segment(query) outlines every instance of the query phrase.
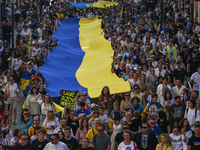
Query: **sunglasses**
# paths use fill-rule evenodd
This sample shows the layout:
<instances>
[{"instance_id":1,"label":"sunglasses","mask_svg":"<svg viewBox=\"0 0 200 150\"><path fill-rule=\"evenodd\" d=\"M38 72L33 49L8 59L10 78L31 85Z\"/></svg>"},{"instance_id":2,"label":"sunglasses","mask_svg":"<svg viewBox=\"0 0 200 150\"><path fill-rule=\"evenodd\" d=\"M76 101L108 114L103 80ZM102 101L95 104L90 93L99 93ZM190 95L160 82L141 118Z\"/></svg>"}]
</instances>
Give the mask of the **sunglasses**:
<instances>
[{"instance_id":1,"label":"sunglasses","mask_svg":"<svg viewBox=\"0 0 200 150\"><path fill-rule=\"evenodd\" d=\"M126 95L127 97L131 95Z\"/></svg>"},{"instance_id":2,"label":"sunglasses","mask_svg":"<svg viewBox=\"0 0 200 150\"><path fill-rule=\"evenodd\" d=\"M9 80L12 81L14 80Z\"/></svg>"},{"instance_id":3,"label":"sunglasses","mask_svg":"<svg viewBox=\"0 0 200 150\"><path fill-rule=\"evenodd\" d=\"M35 119L34 121L39 121L39 119Z\"/></svg>"},{"instance_id":4,"label":"sunglasses","mask_svg":"<svg viewBox=\"0 0 200 150\"><path fill-rule=\"evenodd\" d=\"M154 121L153 123L149 123L152 124L156 124Z\"/></svg>"},{"instance_id":5,"label":"sunglasses","mask_svg":"<svg viewBox=\"0 0 200 150\"><path fill-rule=\"evenodd\" d=\"M130 129L127 127L123 127L123 129Z\"/></svg>"},{"instance_id":6,"label":"sunglasses","mask_svg":"<svg viewBox=\"0 0 200 150\"><path fill-rule=\"evenodd\" d=\"M96 130L100 132L104 130Z\"/></svg>"},{"instance_id":7,"label":"sunglasses","mask_svg":"<svg viewBox=\"0 0 200 150\"><path fill-rule=\"evenodd\" d=\"M187 98L187 96L182 96L185 98Z\"/></svg>"},{"instance_id":8,"label":"sunglasses","mask_svg":"<svg viewBox=\"0 0 200 150\"><path fill-rule=\"evenodd\" d=\"M134 90L138 90L140 88L134 88Z\"/></svg>"},{"instance_id":9,"label":"sunglasses","mask_svg":"<svg viewBox=\"0 0 200 150\"><path fill-rule=\"evenodd\" d=\"M54 141L54 139L50 138L50 141Z\"/></svg>"},{"instance_id":10,"label":"sunglasses","mask_svg":"<svg viewBox=\"0 0 200 150\"><path fill-rule=\"evenodd\" d=\"M24 115L29 115L29 113L24 113Z\"/></svg>"},{"instance_id":11,"label":"sunglasses","mask_svg":"<svg viewBox=\"0 0 200 150\"><path fill-rule=\"evenodd\" d=\"M22 141L29 140L29 138L25 138L21 140L24 140Z\"/></svg>"},{"instance_id":12,"label":"sunglasses","mask_svg":"<svg viewBox=\"0 0 200 150\"><path fill-rule=\"evenodd\" d=\"M146 129L148 127L142 127L144 126L140 127Z\"/></svg>"},{"instance_id":13,"label":"sunglasses","mask_svg":"<svg viewBox=\"0 0 200 150\"><path fill-rule=\"evenodd\" d=\"M81 95L84 96L88 96L86 95Z\"/></svg>"},{"instance_id":14,"label":"sunglasses","mask_svg":"<svg viewBox=\"0 0 200 150\"><path fill-rule=\"evenodd\" d=\"M73 113L71 114L69 115L76 115Z\"/></svg>"}]
</instances>

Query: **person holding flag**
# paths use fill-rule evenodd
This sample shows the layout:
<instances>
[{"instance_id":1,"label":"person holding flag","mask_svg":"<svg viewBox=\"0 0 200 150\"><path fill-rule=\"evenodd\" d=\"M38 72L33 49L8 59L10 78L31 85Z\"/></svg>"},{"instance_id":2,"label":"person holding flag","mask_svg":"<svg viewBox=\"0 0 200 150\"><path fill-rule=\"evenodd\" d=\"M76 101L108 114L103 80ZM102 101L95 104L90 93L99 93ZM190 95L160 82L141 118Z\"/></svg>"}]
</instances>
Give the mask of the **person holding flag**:
<instances>
[{"instance_id":1,"label":"person holding flag","mask_svg":"<svg viewBox=\"0 0 200 150\"><path fill-rule=\"evenodd\" d=\"M85 92L82 92L82 96L80 99L80 96L81 92L79 91L76 96L75 99L76 102L79 108L81 107L79 105L81 101L85 102L85 108L89 110L90 110L91 106L91 103L89 99L87 99L87 92L83 91Z\"/></svg>"}]
</instances>

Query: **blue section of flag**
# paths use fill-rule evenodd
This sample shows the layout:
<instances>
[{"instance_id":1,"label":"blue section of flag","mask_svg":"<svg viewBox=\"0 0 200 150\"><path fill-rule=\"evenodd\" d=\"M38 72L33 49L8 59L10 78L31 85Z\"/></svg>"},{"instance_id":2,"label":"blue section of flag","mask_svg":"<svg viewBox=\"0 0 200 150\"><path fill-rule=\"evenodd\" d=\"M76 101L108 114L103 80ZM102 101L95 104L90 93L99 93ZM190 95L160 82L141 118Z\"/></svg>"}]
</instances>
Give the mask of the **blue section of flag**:
<instances>
[{"instance_id":1,"label":"blue section of flag","mask_svg":"<svg viewBox=\"0 0 200 150\"><path fill-rule=\"evenodd\" d=\"M39 70L40 73L42 73L47 82L47 93L54 97L60 96L60 90L62 89L71 91L75 91L81 89L81 91L85 91L88 93L87 89L79 84L77 80L75 75L82 62L85 53L81 48L79 41L79 19L71 18L66 19L61 21L61 25L54 34L53 33L52 39L58 39L59 44L56 49L54 49L50 56L45 59L45 63L43 65Z\"/></svg>"}]
</instances>

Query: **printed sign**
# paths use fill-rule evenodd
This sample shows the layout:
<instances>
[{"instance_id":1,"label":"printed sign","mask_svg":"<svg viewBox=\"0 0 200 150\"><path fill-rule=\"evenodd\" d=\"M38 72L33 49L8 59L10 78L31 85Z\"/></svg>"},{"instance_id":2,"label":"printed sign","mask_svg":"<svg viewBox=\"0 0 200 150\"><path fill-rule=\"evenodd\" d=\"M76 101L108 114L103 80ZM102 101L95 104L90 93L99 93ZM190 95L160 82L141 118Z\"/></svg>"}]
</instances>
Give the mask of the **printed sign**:
<instances>
[{"instance_id":1,"label":"printed sign","mask_svg":"<svg viewBox=\"0 0 200 150\"><path fill-rule=\"evenodd\" d=\"M74 107L74 101L76 93L72 91L67 91L63 90L62 93L61 102L60 100L60 105L66 107L64 106L70 107Z\"/></svg>"}]
</instances>

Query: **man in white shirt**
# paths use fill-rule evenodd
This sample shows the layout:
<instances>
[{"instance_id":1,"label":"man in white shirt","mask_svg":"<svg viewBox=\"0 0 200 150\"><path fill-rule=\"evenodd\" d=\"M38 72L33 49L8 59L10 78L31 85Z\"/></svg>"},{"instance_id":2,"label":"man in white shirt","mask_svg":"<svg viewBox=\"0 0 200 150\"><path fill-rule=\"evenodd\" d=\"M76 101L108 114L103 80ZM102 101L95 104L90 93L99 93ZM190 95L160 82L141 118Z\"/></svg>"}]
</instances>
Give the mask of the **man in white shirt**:
<instances>
[{"instance_id":1,"label":"man in white shirt","mask_svg":"<svg viewBox=\"0 0 200 150\"><path fill-rule=\"evenodd\" d=\"M178 96L183 95L183 89L186 88L185 86L181 84L181 80L180 79L176 79L176 87L175 85L172 89L173 94L174 92L174 96L180 95Z\"/></svg>"},{"instance_id":2,"label":"man in white shirt","mask_svg":"<svg viewBox=\"0 0 200 150\"><path fill-rule=\"evenodd\" d=\"M193 73L190 79L190 83L194 82L193 83L193 89L196 93L198 98L199 91L199 87L200 77L200 66L198 66L197 71L198 72Z\"/></svg>"},{"instance_id":3,"label":"man in white shirt","mask_svg":"<svg viewBox=\"0 0 200 150\"><path fill-rule=\"evenodd\" d=\"M60 131L64 132L64 129L67 125L67 119L65 118L61 118L60 121L60 126L55 129L54 128L54 133L58 133ZM75 137L72 130L71 128L71 136L74 137Z\"/></svg>"},{"instance_id":4,"label":"man in white shirt","mask_svg":"<svg viewBox=\"0 0 200 150\"><path fill-rule=\"evenodd\" d=\"M154 40L153 38L150 42L152 45L154 51L155 51L155 47L156 47L159 41L159 36L157 34Z\"/></svg>"},{"instance_id":5,"label":"man in white shirt","mask_svg":"<svg viewBox=\"0 0 200 150\"><path fill-rule=\"evenodd\" d=\"M155 69L157 67L158 63L155 59L156 59L156 56L153 54L151 54L150 59L152 61L152 65Z\"/></svg>"},{"instance_id":6,"label":"man in white shirt","mask_svg":"<svg viewBox=\"0 0 200 150\"><path fill-rule=\"evenodd\" d=\"M43 31L43 25L44 24L40 23L40 26L37 30L38 33L40 38L42 37Z\"/></svg>"},{"instance_id":7,"label":"man in white shirt","mask_svg":"<svg viewBox=\"0 0 200 150\"><path fill-rule=\"evenodd\" d=\"M50 142L45 146L44 150L69 150L66 144L62 142L59 141L59 137L58 133L53 133L55 134L51 135L50 141L52 142Z\"/></svg>"},{"instance_id":8,"label":"man in white shirt","mask_svg":"<svg viewBox=\"0 0 200 150\"><path fill-rule=\"evenodd\" d=\"M155 69L155 75L159 77L160 76L164 77L166 73L166 71L162 68L163 62L161 60L159 61L157 66L159 67Z\"/></svg>"},{"instance_id":9,"label":"man in white shirt","mask_svg":"<svg viewBox=\"0 0 200 150\"><path fill-rule=\"evenodd\" d=\"M167 86L170 92L171 90L170 84L169 86L167 83L167 78L163 78L162 81L163 83L158 85L157 90L157 94L159 94L157 95L162 94L162 88L165 86Z\"/></svg>"}]
</instances>

